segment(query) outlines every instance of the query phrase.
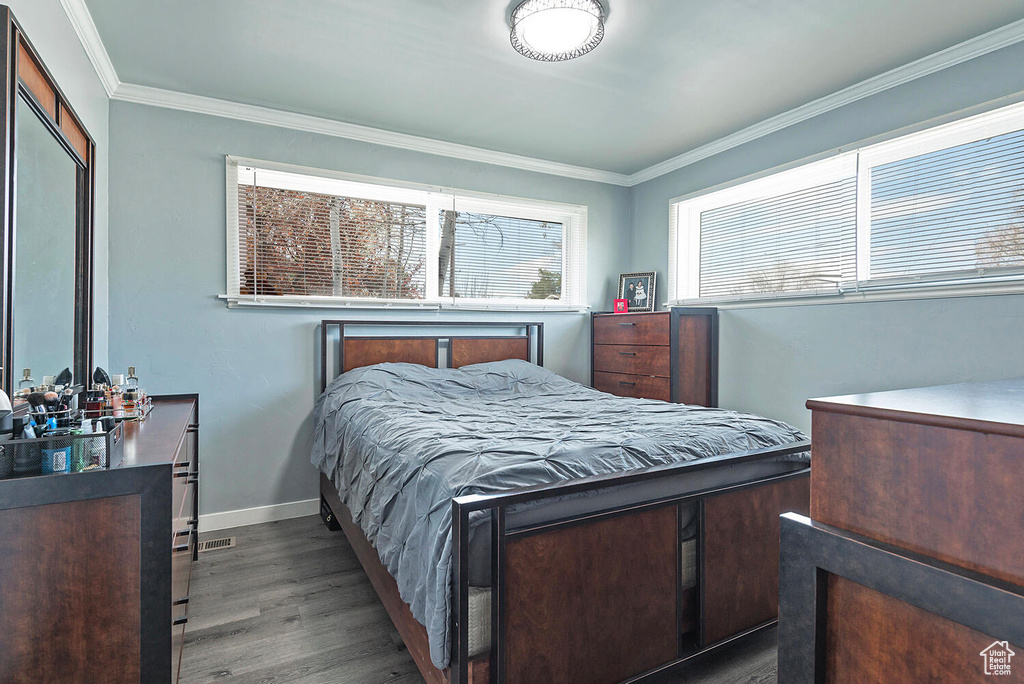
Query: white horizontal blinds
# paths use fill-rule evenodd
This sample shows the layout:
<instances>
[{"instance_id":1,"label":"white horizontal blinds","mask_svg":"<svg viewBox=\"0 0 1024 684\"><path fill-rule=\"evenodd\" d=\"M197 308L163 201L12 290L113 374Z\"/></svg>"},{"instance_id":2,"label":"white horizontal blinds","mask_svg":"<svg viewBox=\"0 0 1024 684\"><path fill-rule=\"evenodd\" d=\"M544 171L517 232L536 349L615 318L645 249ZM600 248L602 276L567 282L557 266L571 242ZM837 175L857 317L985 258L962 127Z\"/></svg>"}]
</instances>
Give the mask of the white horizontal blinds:
<instances>
[{"instance_id":1,"label":"white horizontal blinds","mask_svg":"<svg viewBox=\"0 0 1024 684\"><path fill-rule=\"evenodd\" d=\"M426 203L403 201L403 191L278 171L239 167L238 221L239 294L261 296L302 295L386 299L423 299L426 295Z\"/></svg>"},{"instance_id":2,"label":"white horizontal blinds","mask_svg":"<svg viewBox=\"0 0 1024 684\"><path fill-rule=\"evenodd\" d=\"M559 301L563 299L563 260L565 219L559 216L540 216L530 211L513 213L499 203L456 200L449 208L442 208L439 218L441 233L439 260L439 295L443 298Z\"/></svg>"},{"instance_id":3,"label":"white horizontal blinds","mask_svg":"<svg viewBox=\"0 0 1024 684\"><path fill-rule=\"evenodd\" d=\"M871 171L871 279L918 278L932 275L1024 266L1024 131L1016 131L873 167Z\"/></svg>"},{"instance_id":4,"label":"white horizontal blinds","mask_svg":"<svg viewBox=\"0 0 1024 684\"><path fill-rule=\"evenodd\" d=\"M835 292L840 282L855 279L856 201L856 179L853 175L834 181L707 209L700 213L699 296L724 298L830 289Z\"/></svg>"}]
</instances>

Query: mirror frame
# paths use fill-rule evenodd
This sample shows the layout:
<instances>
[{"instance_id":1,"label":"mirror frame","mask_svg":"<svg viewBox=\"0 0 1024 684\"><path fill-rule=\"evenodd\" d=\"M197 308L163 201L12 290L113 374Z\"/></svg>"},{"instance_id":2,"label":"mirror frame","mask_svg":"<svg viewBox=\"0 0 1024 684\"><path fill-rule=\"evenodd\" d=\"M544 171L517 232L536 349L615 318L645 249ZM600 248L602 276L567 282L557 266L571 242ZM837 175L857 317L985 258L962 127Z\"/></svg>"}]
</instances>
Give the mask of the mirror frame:
<instances>
[{"instance_id":1,"label":"mirror frame","mask_svg":"<svg viewBox=\"0 0 1024 684\"><path fill-rule=\"evenodd\" d=\"M21 371L13 367L13 321L16 197L16 121L18 98L22 97L76 164L75 286L74 355L71 367L76 382L89 386L93 363L93 276L94 254L95 156L95 143L7 6L0 4L0 19L5 29L0 37L0 52L4 57L0 65L5 91L4 106L0 115L0 131L3 135L3 163L0 167L0 178L2 219L0 223L0 263L3 269L3 288L0 294L0 319L4 323L0 350L2 389L13 397ZM57 374L61 368L33 371L37 375L43 372Z\"/></svg>"}]
</instances>

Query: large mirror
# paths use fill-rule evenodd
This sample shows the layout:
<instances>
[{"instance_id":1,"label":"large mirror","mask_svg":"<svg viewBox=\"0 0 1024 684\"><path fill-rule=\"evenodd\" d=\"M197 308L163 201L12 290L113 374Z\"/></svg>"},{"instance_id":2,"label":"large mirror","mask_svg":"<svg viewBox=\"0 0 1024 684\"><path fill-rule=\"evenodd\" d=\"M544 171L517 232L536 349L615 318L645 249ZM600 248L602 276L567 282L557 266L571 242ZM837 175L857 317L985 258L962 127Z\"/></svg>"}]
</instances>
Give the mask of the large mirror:
<instances>
[{"instance_id":1,"label":"large mirror","mask_svg":"<svg viewBox=\"0 0 1024 684\"><path fill-rule=\"evenodd\" d=\"M92 366L92 300L93 182L94 144L59 87L7 7L0 5L0 14L10 41L2 77L8 94L2 120L6 162L0 177L7 211L3 212L4 285L0 300L4 326L2 364L3 389L13 397L20 390L43 384L45 376L56 376L65 368L71 368L75 382L88 385ZM27 368L30 380L23 380Z\"/></svg>"},{"instance_id":2,"label":"large mirror","mask_svg":"<svg viewBox=\"0 0 1024 684\"><path fill-rule=\"evenodd\" d=\"M65 367L74 368L76 209L77 164L23 97L17 100L15 143L16 150L14 226L13 351L13 371L19 384L25 370L41 385L44 375L56 375Z\"/></svg>"}]
</instances>

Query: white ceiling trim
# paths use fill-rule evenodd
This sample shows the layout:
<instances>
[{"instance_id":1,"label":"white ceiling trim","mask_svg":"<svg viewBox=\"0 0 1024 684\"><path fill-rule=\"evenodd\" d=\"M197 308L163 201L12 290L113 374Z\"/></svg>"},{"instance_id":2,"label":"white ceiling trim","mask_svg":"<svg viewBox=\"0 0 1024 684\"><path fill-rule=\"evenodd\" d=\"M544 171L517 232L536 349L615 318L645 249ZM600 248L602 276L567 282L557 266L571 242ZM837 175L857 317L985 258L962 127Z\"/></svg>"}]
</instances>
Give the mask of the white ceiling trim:
<instances>
[{"instance_id":1,"label":"white ceiling trim","mask_svg":"<svg viewBox=\"0 0 1024 684\"><path fill-rule=\"evenodd\" d=\"M631 174L624 174L496 151L276 109L121 82L118 77L84 0L59 0L65 11L104 87L111 99L229 118L350 139L458 159L577 179L631 187L846 105L1024 40L1024 20L1018 21L856 84Z\"/></svg>"},{"instance_id":2,"label":"white ceiling trim","mask_svg":"<svg viewBox=\"0 0 1024 684\"><path fill-rule=\"evenodd\" d=\"M829 95L768 119L677 156L641 170L630 175L630 186L640 184L759 138L873 95L1020 42L1024 39L1024 20L1019 20L982 35L858 83Z\"/></svg>"},{"instance_id":3,"label":"white ceiling trim","mask_svg":"<svg viewBox=\"0 0 1024 684\"><path fill-rule=\"evenodd\" d=\"M112 97L120 83L115 70L84 0L59 0L73 27L108 96Z\"/></svg>"},{"instance_id":4,"label":"white ceiling trim","mask_svg":"<svg viewBox=\"0 0 1024 684\"><path fill-rule=\"evenodd\" d=\"M595 182L625 186L629 185L629 175L523 156L390 131L313 116L294 113L281 110L132 84L122 83L111 96L116 100L199 113L343 138L468 161L483 163Z\"/></svg>"}]
</instances>

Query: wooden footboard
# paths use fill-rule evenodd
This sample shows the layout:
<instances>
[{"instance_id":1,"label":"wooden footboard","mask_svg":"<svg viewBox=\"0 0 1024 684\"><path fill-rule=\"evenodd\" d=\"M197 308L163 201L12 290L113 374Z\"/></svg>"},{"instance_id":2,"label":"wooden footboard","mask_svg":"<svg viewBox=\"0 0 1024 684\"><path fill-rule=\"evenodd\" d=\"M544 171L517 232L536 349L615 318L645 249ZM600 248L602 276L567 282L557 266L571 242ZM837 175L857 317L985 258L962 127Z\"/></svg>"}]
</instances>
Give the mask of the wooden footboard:
<instances>
[{"instance_id":1,"label":"wooden footboard","mask_svg":"<svg viewBox=\"0 0 1024 684\"><path fill-rule=\"evenodd\" d=\"M508 506L686 472L807 451L808 443L791 446L493 495L464 497L453 500L452 668L441 671L430 662L427 633L399 596L396 584L350 515L329 479L321 474L321 495L339 522L426 681L432 684L531 684L539 681L596 684L639 681L683 665L687 660L776 623L778 607L779 514L792 511L806 515L809 505L809 468L797 469L761 479L526 527L506 530L505 510ZM489 653L469 659L468 626L468 519L473 510L490 514L492 531L491 646ZM683 586L682 511L695 504L698 512L697 586Z\"/></svg>"}]
</instances>

